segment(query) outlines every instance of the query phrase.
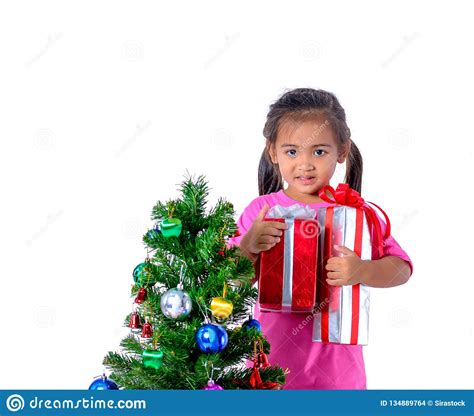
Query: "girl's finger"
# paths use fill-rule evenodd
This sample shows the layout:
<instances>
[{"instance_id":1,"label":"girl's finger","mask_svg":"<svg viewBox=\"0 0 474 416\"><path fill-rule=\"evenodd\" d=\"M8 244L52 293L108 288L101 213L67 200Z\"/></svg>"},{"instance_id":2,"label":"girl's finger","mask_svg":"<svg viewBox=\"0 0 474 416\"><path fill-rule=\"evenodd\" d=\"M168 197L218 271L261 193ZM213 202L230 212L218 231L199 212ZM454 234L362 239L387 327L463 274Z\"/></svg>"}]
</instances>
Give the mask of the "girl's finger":
<instances>
[{"instance_id":1,"label":"girl's finger","mask_svg":"<svg viewBox=\"0 0 474 416\"><path fill-rule=\"evenodd\" d=\"M260 243L267 244L275 244L279 242L280 240L280 238L278 237L266 235L262 235L259 239L257 244L262 244Z\"/></svg>"},{"instance_id":2,"label":"girl's finger","mask_svg":"<svg viewBox=\"0 0 474 416\"><path fill-rule=\"evenodd\" d=\"M333 272L340 271L340 269L339 265L334 263L330 263L328 262L325 267L326 270Z\"/></svg>"},{"instance_id":3,"label":"girl's finger","mask_svg":"<svg viewBox=\"0 0 474 416\"><path fill-rule=\"evenodd\" d=\"M288 229L288 225L284 222L272 221L264 221L263 224L265 228L274 228L280 230L284 230Z\"/></svg>"},{"instance_id":4,"label":"girl's finger","mask_svg":"<svg viewBox=\"0 0 474 416\"><path fill-rule=\"evenodd\" d=\"M343 278L342 277L342 273L340 272L328 272L327 274L327 278L330 280Z\"/></svg>"},{"instance_id":5,"label":"girl's finger","mask_svg":"<svg viewBox=\"0 0 474 416\"><path fill-rule=\"evenodd\" d=\"M275 236L281 237L283 235L283 231L277 229L272 227L268 228L264 228L262 231L262 235Z\"/></svg>"},{"instance_id":6,"label":"girl's finger","mask_svg":"<svg viewBox=\"0 0 474 416\"><path fill-rule=\"evenodd\" d=\"M275 244L259 244L258 247L260 251L266 251L272 248Z\"/></svg>"},{"instance_id":7,"label":"girl's finger","mask_svg":"<svg viewBox=\"0 0 474 416\"><path fill-rule=\"evenodd\" d=\"M260 211L255 218L255 221L263 221L263 218L264 220L266 214L270 207L266 202Z\"/></svg>"},{"instance_id":8,"label":"girl's finger","mask_svg":"<svg viewBox=\"0 0 474 416\"><path fill-rule=\"evenodd\" d=\"M334 245L334 249L338 252L342 253L345 255L357 255L355 252L344 246Z\"/></svg>"},{"instance_id":9,"label":"girl's finger","mask_svg":"<svg viewBox=\"0 0 474 416\"><path fill-rule=\"evenodd\" d=\"M345 282L341 279L328 279L326 280L327 284L328 284L332 286L343 286Z\"/></svg>"}]
</instances>

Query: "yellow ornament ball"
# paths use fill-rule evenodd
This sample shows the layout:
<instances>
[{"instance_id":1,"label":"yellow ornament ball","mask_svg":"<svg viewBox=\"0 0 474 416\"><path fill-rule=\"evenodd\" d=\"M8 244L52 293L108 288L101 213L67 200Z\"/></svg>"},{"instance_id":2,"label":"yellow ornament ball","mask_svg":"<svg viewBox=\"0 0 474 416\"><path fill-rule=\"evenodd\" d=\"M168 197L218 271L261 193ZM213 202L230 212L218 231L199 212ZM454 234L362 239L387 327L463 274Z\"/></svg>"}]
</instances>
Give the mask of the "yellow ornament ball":
<instances>
[{"instance_id":1,"label":"yellow ornament ball","mask_svg":"<svg viewBox=\"0 0 474 416\"><path fill-rule=\"evenodd\" d=\"M229 301L222 297L214 297L211 302L210 309L211 307L212 315L219 320L224 320L228 318L231 314L233 310L233 304Z\"/></svg>"}]
</instances>

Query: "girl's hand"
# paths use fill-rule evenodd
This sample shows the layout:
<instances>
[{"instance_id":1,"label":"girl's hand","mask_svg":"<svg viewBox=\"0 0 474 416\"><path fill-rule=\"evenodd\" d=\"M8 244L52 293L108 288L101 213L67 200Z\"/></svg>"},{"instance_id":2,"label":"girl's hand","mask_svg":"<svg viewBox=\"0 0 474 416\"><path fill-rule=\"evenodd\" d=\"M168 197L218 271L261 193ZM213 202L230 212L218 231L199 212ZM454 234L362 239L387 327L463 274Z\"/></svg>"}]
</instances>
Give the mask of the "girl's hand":
<instances>
[{"instance_id":1,"label":"girl's hand","mask_svg":"<svg viewBox=\"0 0 474 416\"><path fill-rule=\"evenodd\" d=\"M243 237L240 243L240 249L254 261L260 252L268 250L274 246L280 241L280 237L288 227L286 223L275 221L263 221L266 213L270 207L266 202L265 204L255 219L251 227Z\"/></svg>"},{"instance_id":2,"label":"girl's hand","mask_svg":"<svg viewBox=\"0 0 474 416\"><path fill-rule=\"evenodd\" d=\"M336 286L351 285L362 283L366 273L366 262L359 257L355 252L344 246L339 246L335 245L335 250L345 255L342 257L330 257L326 265L326 270L328 270L326 282L330 285Z\"/></svg>"}]
</instances>

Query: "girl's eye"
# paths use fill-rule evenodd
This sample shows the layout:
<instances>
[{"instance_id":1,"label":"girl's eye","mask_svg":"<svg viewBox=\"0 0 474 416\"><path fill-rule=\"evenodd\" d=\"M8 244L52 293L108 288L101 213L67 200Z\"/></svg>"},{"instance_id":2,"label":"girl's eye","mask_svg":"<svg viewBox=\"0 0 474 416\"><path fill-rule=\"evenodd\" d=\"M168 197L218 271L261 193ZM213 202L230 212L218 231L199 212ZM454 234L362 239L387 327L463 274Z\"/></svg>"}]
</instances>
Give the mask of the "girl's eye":
<instances>
[{"instance_id":1,"label":"girl's eye","mask_svg":"<svg viewBox=\"0 0 474 416\"><path fill-rule=\"evenodd\" d=\"M317 149L316 148L315 153L318 156L322 156L327 153L325 150L321 149ZM295 149L291 149L287 151L286 154L291 157L295 157L296 155L296 151Z\"/></svg>"}]
</instances>

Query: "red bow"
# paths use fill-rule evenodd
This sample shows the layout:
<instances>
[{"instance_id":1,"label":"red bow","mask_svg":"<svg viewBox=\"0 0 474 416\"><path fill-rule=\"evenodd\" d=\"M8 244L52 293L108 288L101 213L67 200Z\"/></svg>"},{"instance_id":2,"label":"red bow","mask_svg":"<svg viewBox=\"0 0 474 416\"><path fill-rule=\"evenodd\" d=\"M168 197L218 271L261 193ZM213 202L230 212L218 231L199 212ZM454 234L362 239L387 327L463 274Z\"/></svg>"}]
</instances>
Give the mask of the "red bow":
<instances>
[{"instance_id":1,"label":"red bow","mask_svg":"<svg viewBox=\"0 0 474 416\"><path fill-rule=\"evenodd\" d=\"M319 193L319 197L325 201L331 203L355 207L362 207L365 202L358 192L350 188L348 184L339 184L336 190L329 185L324 186ZM331 197L328 197L326 192L330 191Z\"/></svg>"},{"instance_id":2,"label":"red bow","mask_svg":"<svg viewBox=\"0 0 474 416\"><path fill-rule=\"evenodd\" d=\"M258 367L254 366L249 380L249 384L252 390L253 389L280 389L281 387L279 383L269 381L263 382L262 381Z\"/></svg>"},{"instance_id":3,"label":"red bow","mask_svg":"<svg viewBox=\"0 0 474 416\"><path fill-rule=\"evenodd\" d=\"M374 203L366 201L362 198L358 192L350 188L348 184L342 183L344 184L338 184L336 190L329 185L324 186L319 193L319 197L326 202L338 205L350 206L356 208L361 208L366 214L368 223L374 230L379 242L379 255L383 256L383 243L381 240L382 234L380 224L376 217L376 214L374 209L367 204L370 203L379 209L385 217L386 227L384 238L389 238L391 231L390 221L387 214L377 205ZM326 195L329 191L330 196Z\"/></svg>"},{"instance_id":4,"label":"red bow","mask_svg":"<svg viewBox=\"0 0 474 416\"><path fill-rule=\"evenodd\" d=\"M260 373L260 368L271 367L266 356L263 349L263 344L261 339L254 341L254 363L252 371L247 383L242 380L234 380L234 384L252 389L273 389L277 390L281 389L281 385L279 383L268 381L263 382ZM261 351L257 352L257 344L258 344L260 350Z\"/></svg>"},{"instance_id":5,"label":"red bow","mask_svg":"<svg viewBox=\"0 0 474 416\"><path fill-rule=\"evenodd\" d=\"M272 390L280 390L281 386L279 383L268 381L263 382L260 375L258 368L254 366L251 374L249 380L245 382L243 380L239 380L233 379L233 383L245 389L251 389L255 390L259 389Z\"/></svg>"}]
</instances>

